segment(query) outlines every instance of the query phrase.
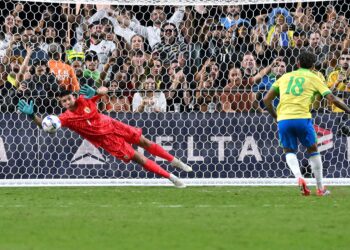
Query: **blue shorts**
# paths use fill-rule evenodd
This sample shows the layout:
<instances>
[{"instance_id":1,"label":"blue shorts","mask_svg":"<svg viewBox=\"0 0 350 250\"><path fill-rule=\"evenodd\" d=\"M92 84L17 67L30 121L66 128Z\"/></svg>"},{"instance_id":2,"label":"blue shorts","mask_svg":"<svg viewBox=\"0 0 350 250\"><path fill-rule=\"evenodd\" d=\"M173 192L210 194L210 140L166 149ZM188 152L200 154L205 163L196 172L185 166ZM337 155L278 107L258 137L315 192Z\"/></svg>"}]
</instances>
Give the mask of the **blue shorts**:
<instances>
[{"instance_id":1,"label":"blue shorts","mask_svg":"<svg viewBox=\"0 0 350 250\"><path fill-rule=\"evenodd\" d=\"M288 148L294 150L292 151L297 151L298 147L298 139L302 145L308 148L313 145L317 142L317 138L315 130L313 126L312 119L290 119L288 120L283 120L278 122L279 136L280 142L283 148Z\"/></svg>"}]
</instances>

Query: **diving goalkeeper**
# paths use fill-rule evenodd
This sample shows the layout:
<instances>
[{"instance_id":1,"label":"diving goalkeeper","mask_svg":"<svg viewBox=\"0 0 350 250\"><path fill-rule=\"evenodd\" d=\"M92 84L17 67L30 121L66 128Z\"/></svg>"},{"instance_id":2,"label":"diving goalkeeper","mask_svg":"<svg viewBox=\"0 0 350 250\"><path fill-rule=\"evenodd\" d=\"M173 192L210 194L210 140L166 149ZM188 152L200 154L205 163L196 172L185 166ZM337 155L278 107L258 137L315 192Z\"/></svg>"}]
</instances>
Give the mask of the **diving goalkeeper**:
<instances>
[{"instance_id":1,"label":"diving goalkeeper","mask_svg":"<svg viewBox=\"0 0 350 250\"><path fill-rule=\"evenodd\" d=\"M70 91L64 90L58 94L58 98L62 107L66 109L59 117L62 127L66 127L74 131L89 141L98 148L102 148L117 158L127 163L133 161L139 164L149 171L168 179L177 187L181 188L185 187L184 183L176 176L166 171L155 162L147 158L134 149L133 150L132 143L142 147L154 156L160 157L170 162L171 166L181 169L187 172L192 171L192 168L170 154L159 145L149 140L142 135L142 129L130 126L98 112L96 102L104 95L108 93L107 87L101 87L96 90L88 85L84 85L79 92L80 96L77 99ZM41 128L42 119L34 113L34 105L32 100L29 104L23 100L19 101L18 108L21 112L27 115Z\"/></svg>"}]
</instances>

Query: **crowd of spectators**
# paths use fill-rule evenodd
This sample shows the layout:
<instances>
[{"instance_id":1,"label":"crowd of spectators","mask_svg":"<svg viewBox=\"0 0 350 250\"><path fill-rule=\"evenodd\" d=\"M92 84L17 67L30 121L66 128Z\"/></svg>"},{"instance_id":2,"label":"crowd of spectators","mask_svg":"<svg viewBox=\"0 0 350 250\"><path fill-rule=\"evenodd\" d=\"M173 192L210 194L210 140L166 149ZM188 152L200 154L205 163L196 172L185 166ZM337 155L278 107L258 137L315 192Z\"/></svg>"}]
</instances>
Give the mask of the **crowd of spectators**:
<instances>
[{"instance_id":1,"label":"crowd of spectators","mask_svg":"<svg viewBox=\"0 0 350 250\"><path fill-rule=\"evenodd\" d=\"M22 98L34 99L40 112L60 112L55 95L61 88L77 92L84 83L94 87L107 86L110 94L101 99L100 110L107 112L184 112L189 111L212 112L264 112L263 97L275 81L283 74L297 69L297 58L302 50L312 51L317 55L316 74L323 78L331 90L347 102L350 89L350 27L343 5L303 4L299 3L280 5L248 6L217 6L143 6L136 8L132 6L108 6L55 4L40 4L36 6L15 2L1 10L3 18L0 33L0 100L2 112L14 112L18 100ZM321 102L320 107L331 112L342 112ZM278 98L274 104L278 106Z\"/></svg>"}]
</instances>

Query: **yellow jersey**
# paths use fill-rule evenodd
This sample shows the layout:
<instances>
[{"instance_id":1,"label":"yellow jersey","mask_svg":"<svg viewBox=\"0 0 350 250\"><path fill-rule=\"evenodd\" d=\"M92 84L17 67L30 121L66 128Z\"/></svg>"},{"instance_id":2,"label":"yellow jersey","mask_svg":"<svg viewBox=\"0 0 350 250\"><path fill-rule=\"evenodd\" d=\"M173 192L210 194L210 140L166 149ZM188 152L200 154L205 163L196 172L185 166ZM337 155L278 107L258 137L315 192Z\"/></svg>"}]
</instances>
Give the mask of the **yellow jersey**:
<instances>
[{"instance_id":1,"label":"yellow jersey","mask_svg":"<svg viewBox=\"0 0 350 250\"><path fill-rule=\"evenodd\" d=\"M316 74L312 71L307 69L300 68L298 70L285 74L278 79L272 86L272 87L278 94L279 92L280 100L277 110L277 120L298 119L307 119L312 117L310 110L310 106L313 102L314 98L318 93L324 96L331 92L323 80Z\"/></svg>"},{"instance_id":2,"label":"yellow jersey","mask_svg":"<svg viewBox=\"0 0 350 250\"><path fill-rule=\"evenodd\" d=\"M340 73L343 73L339 70L334 70L336 71L331 72L329 76L328 75L327 84L330 89L331 88L337 83L338 79ZM336 90L339 91L350 92L350 89L345 81L343 82L341 82L337 85ZM343 110L337 107L333 104L332 105L332 111L335 112L344 112Z\"/></svg>"}]
</instances>

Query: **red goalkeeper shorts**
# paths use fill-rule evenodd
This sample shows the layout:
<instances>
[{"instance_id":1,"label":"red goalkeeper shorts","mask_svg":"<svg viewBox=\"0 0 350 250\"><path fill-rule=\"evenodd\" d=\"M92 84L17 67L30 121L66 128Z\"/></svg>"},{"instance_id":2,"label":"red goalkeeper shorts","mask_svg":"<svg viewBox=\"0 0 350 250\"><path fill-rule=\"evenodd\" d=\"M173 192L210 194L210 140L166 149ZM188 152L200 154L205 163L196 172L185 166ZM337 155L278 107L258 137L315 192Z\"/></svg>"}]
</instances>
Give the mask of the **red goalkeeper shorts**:
<instances>
[{"instance_id":1,"label":"red goalkeeper shorts","mask_svg":"<svg viewBox=\"0 0 350 250\"><path fill-rule=\"evenodd\" d=\"M101 147L112 155L125 162L129 162L134 156L135 150L132 146L132 144L138 144L140 140L142 133L142 129L130 126L123 123L115 120L114 123L115 133L107 135L104 137Z\"/></svg>"}]
</instances>

